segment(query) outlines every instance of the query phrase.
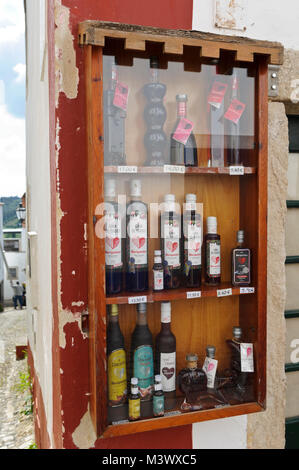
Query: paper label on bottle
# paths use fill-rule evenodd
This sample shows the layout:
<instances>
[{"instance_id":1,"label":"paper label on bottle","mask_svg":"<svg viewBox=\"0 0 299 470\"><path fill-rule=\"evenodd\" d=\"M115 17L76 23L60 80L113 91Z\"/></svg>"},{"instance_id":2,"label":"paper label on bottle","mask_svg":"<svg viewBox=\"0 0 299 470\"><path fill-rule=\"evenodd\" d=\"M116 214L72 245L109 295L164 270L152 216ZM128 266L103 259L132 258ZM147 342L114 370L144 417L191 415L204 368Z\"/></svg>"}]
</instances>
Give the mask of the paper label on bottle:
<instances>
[{"instance_id":1,"label":"paper label on bottle","mask_svg":"<svg viewBox=\"0 0 299 470\"><path fill-rule=\"evenodd\" d=\"M122 254L121 231L121 218L114 212L106 212L105 217L105 231L106 235L105 240L105 260L106 266L110 266L117 267L122 266Z\"/></svg>"},{"instance_id":2,"label":"paper label on bottle","mask_svg":"<svg viewBox=\"0 0 299 470\"><path fill-rule=\"evenodd\" d=\"M156 416L163 416L164 414L164 395L159 396L154 395L153 398L153 415Z\"/></svg>"},{"instance_id":3,"label":"paper label on bottle","mask_svg":"<svg viewBox=\"0 0 299 470\"><path fill-rule=\"evenodd\" d=\"M246 105L238 100L234 98L231 102L229 107L223 117L231 121L236 124L237 124L245 109Z\"/></svg>"},{"instance_id":4,"label":"paper label on bottle","mask_svg":"<svg viewBox=\"0 0 299 470\"><path fill-rule=\"evenodd\" d=\"M208 97L208 103L214 107L218 109L219 109L223 101L228 85L229 84L223 83L221 82L216 80L214 82Z\"/></svg>"},{"instance_id":5,"label":"paper label on bottle","mask_svg":"<svg viewBox=\"0 0 299 470\"><path fill-rule=\"evenodd\" d=\"M125 400L127 393L127 387L126 364L126 357L124 349L119 349L114 351L109 355L108 360L108 397L110 406L116 405L121 403Z\"/></svg>"},{"instance_id":6,"label":"paper label on bottle","mask_svg":"<svg viewBox=\"0 0 299 470\"><path fill-rule=\"evenodd\" d=\"M240 343L240 347L241 365L241 372L254 372L253 348L253 343Z\"/></svg>"},{"instance_id":7,"label":"paper label on bottle","mask_svg":"<svg viewBox=\"0 0 299 470\"><path fill-rule=\"evenodd\" d=\"M244 166L240 165L241 166L234 165L229 167L229 174L232 175L244 175Z\"/></svg>"},{"instance_id":8,"label":"paper label on bottle","mask_svg":"<svg viewBox=\"0 0 299 470\"><path fill-rule=\"evenodd\" d=\"M207 378L207 388L214 388L215 382L215 378L217 369L218 361L214 359L207 357L206 357L202 368L206 374Z\"/></svg>"},{"instance_id":9,"label":"paper label on bottle","mask_svg":"<svg viewBox=\"0 0 299 470\"><path fill-rule=\"evenodd\" d=\"M176 351L171 353L160 353L160 371L162 386L164 392L170 392L175 390L176 386Z\"/></svg>"},{"instance_id":10,"label":"paper label on bottle","mask_svg":"<svg viewBox=\"0 0 299 470\"><path fill-rule=\"evenodd\" d=\"M130 304L147 303L147 296L136 296L132 297L128 297L128 303Z\"/></svg>"},{"instance_id":11,"label":"paper label on bottle","mask_svg":"<svg viewBox=\"0 0 299 470\"><path fill-rule=\"evenodd\" d=\"M129 245L130 247L129 257L134 260L135 265L147 265L147 213L138 211L133 211L130 215L128 230L130 241Z\"/></svg>"},{"instance_id":12,"label":"paper label on bottle","mask_svg":"<svg viewBox=\"0 0 299 470\"><path fill-rule=\"evenodd\" d=\"M201 291L190 291L186 293L186 298L189 299L200 298L201 296Z\"/></svg>"},{"instance_id":13,"label":"paper label on bottle","mask_svg":"<svg viewBox=\"0 0 299 470\"><path fill-rule=\"evenodd\" d=\"M164 288L164 275L162 269L161 271L157 270L153 270L154 289L155 290L163 290Z\"/></svg>"},{"instance_id":14,"label":"paper label on bottle","mask_svg":"<svg viewBox=\"0 0 299 470\"><path fill-rule=\"evenodd\" d=\"M177 221L173 220L173 224L164 223L164 258L167 262L169 266L176 267L180 266L180 227Z\"/></svg>"},{"instance_id":15,"label":"paper label on bottle","mask_svg":"<svg viewBox=\"0 0 299 470\"><path fill-rule=\"evenodd\" d=\"M113 100L113 105L125 111L127 110L128 98L129 89L127 85L118 81L116 83Z\"/></svg>"},{"instance_id":16,"label":"paper label on bottle","mask_svg":"<svg viewBox=\"0 0 299 470\"><path fill-rule=\"evenodd\" d=\"M187 241L188 259L192 264L192 266L201 266L201 252L202 240L201 235L202 231L200 222L193 223L189 221L187 228L187 232L188 239Z\"/></svg>"},{"instance_id":17,"label":"paper label on bottle","mask_svg":"<svg viewBox=\"0 0 299 470\"><path fill-rule=\"evenodd\" d=\"M245 248L241 250L237 248L233 250L233 278L234 284L249 284L251 280L250 277L250 250Z\"/></svg>"},{"instance_id":18,"label":"paper label on bottle","mask_svg":"<svg viewBox=\"0 0 299 470\"><path fill-rule=\"evenodd\" d=\"M232 294L232 289L230 288L226 288L228 289L218 289L217 292L217 297L231 296Z\"/></svg>"},{"instance_id":19,"label":"paper label on bottle","mask_svg":"<svg viewBox=\"0 0 299 470\"><path fill-rule=\"evenodd\" d=\"M240 287L240 294L250 294L255 292L255 288L253 287Z\"/></svg>"},{"instance_id":20,"label":"paper label on bottle","mask_svg":"<svg viewBox=\"0 0 299 470\"><path fill-rule=\"evenodd\" d=\"M181 118L173 134L173 139L185 145L192 131L194 126L193 122L185 118Z\"/></svg>"},{"instance_id":21,"label":"paper label on bottle","mask_svg":"<svg viewBox=\"0 0 299 470\"><path fill-rule=\"evenodd\" d=\"M140 399L130 399L130 397L128 401L129 403L129 419L132 420L137 420L140 416Z\"/></svg>"},{"instance_id":22,"label":"paper label on bottle","mask_svg":"<svg viewBox=\"0 0 299 470\"><path fill-rule=\"evenodd\" d=\"M134 354L134 368L133 375L138 378L138 384L140 393L143 398L147 396L152 394L154 381L153 358L153 351L151 346L144 345L146 346L141 346L135 349Z\"/></svg>"},{"instance_id":23,"label":"paper label on bottle","mask_svg":"<svg viewBox=\"0 0 299 470\"><path fill-rule=\"evenodd\" d=\"M117 172L120 173L137 173L138 169L138 167L136 166L121 166L121 165L117 167Z\"/></svg>"},{"instance_id":24,"label":"paper label on bottle","mask_svg":"<svg viewBox=\"0 0 299 470\"><path fill-rule=\"evenodd\" d=\"M221 270L220 249L220 243L219 239L214 241L208 241L207 246L207 271L209 276L220 276Z\"/></svg>"}]
</instances>

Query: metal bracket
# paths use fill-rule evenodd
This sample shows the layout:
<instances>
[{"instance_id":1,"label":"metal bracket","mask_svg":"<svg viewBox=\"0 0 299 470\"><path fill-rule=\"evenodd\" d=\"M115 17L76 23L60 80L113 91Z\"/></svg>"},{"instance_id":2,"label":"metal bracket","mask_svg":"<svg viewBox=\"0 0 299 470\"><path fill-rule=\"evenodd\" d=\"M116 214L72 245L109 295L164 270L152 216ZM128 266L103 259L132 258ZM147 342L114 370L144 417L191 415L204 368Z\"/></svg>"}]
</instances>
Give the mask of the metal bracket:
<instances>
[{"instance_id":1,"label":"metal bracket","mask_svg":"<svg viewBox=\"0 0 299 470\"><path fill-rule=\"evenodd\" d=\"M278 96L279 82L279 69L280 67L276 65L268 65L268 96L270 97L274 97Z\"/></svg>"}]
</instances>

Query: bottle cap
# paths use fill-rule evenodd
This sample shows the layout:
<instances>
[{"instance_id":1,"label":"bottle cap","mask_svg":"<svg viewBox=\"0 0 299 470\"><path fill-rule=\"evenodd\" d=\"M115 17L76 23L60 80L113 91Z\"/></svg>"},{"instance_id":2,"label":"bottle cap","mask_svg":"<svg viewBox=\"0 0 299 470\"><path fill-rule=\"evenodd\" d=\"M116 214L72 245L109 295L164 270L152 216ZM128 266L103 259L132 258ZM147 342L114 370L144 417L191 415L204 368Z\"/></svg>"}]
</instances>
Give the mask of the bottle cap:
<instances>
[{"instance_id":1,"label":"bottle cap","mask_svg":"<svg viewBox=\"0 0 299 470\"><path fill-rule=\"evenodd\" d=\"M195 203L196 203L196 194L188 193L190 194L186 194L186 202Z\"/></svg>"},{"instance_id":2,"label":"bottle cap","mask_svg":"<svg viewBox=\"0 0 299 470\"><path fill-rule=\"evenodd\" d=\"M164 323L170 323L171 321L171 303L169 302L161 302L161 322Z\"/></svg>"},{"instance_id":3,"label":"bottle cap","mask_svg":"<svg viewBox=\"0 0 299 470\"><path fill-rule=\"evenodd\" d=\"M196 362L198 361L198 357L197 354L193 353L188 353L186 356L186 361L191 362Z\"/></svg>"},{"instance_id":4,"label":"bottle cap","mask_svg":"<svg viewBox=\"0 0 299 470\"><path fill-rule=\"evenodd\" d=\"M154 377L156 383L163 381L162 380L161 375L155 375L155 379Z\"/></svg>"},{"instance_id":5,"label":"bottle cap","mask_svg":"<svg viewBox=\"0 0 299 470\"><path fill-rule=\"evenodd\" d=\"M145 303L141 303L137 304L137 312L140 313L145 313L147 310L147 304Z\"/></svg>"},{"instance_id":6,"label":"bottle cap","mask_svg":"<svg viewBox=\"0 0 299 470\"><path fill-rule=\"evenodd\" d=\"M217 234L217 218L213 216L209 216L208 218L207 216L207 232L210 234Z\"/></svg>"},{"instance_id":7,"label":"bottle cap","mask_svg":"<svg viewBox=\"0 0 299 470\"><path fill-rule=\"evenodd\" d=\"M134 377L132 377L131 380L131 384L134 385L138 385L138 378Z\"/></svg>"},{"instance_id":8,"label":"bottle cap","mask_svg":"<svg viewBox=\"0 0 299 470\"><path fill-rule=\"evenodd\" d=\"M118 315L118 305L116 304L112 304L110 308L110 312L111 316L115 316Z\"/></svg>"},{"instance_id":9,"label":"bottle cap","mask_svg":"<svg viewBox=\"0 0 299 470\"><path fill-rule=\"evenodd\" d=\"M161 250L154 250L154 256L161 256Z\"/></svg>"},{"instance_id":10,"label":"bottle cap","mask_svg":"<svg viewBox=\"0 0 299 470\"><path fill-rule=\"evenodd\" d=\"M233 337L237 338L241 338L242 336L242 328L238 326L234 326L236 327L233 327Z\"/></svg>"},{"instance_id":11,"label":"bottle cap","mask_svg":"<svg viewBox=\"0 0 299 470\"><path fill-rule=\"evenodd\" d=\"M115 197L116 193L116 181L113 179L106 179L104 183L104 193L105 197Z\"/></svg>"},{"instance_id":12,"label":"bottle cap","mask_svg":"<svg viewBox=\"0 0 299 470\"><path fill-rule=\"evenodd\" d=\"M130 187L130 194L131 196L140 197L141 195L141 180L135 179L134 178L131 182Z\"/></svg>"},{"instance_id":13,"label":"bottle cap","mask_svg":"<svg viewBox=\"0 0 299 470\"><path fill-rule=\"evenodd\" d=\"M239 243L243 243L244 241L244 230L238 230L237 233L237 240Z\"/></svg>"},{"instance_id":14,"label":"bottle cap","mask_svg":"<svg viewBox=\"0 0 299 470\"><path fill-rule=\"evenodd\" d=\"M216 349L215 346L209 345L206 348L206 352L208 357L212 359L216 358L215 357L215 353Z\"/></svg>"},{"instance_id":15,"label":"bottle cap","mask_svg":"<svg viewBox=\"0 0 299 470\"><path fill-rule=\"evenodd\" d=\"M164 197L164 202L175 202L175 195L173 194L166 194Z\"/></svg>"},{"instance_id":16,"label":"bottle cap","mask_svg":"<svg viewBox=\"0 0 299 470\"><path fill-rule=\"evenodd\" d=\"M185 94L177 94L176 96L176 100L182 102L186 102L187 100L187 95Z\"/></svg>"}]
</instances>

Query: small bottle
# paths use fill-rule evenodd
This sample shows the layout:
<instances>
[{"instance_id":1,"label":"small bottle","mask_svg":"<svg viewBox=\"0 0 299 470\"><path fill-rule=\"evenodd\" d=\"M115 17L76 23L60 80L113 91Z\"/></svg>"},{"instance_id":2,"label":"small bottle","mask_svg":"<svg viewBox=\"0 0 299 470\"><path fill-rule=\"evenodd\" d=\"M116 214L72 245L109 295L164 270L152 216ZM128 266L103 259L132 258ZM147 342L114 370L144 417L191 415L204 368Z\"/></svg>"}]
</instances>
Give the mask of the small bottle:
<instances>
[{"instance_id":1,"label":"small bottle","mask_svg":"<svg viewBox=\"0 0 299 470\"><path fill-rule=\"evenodd\" d=\"M215 358L215 353L216 349L215 346L210 345L206 347L206 358L203 367L203 369L207 376L207 388L210 389L214 389L215 387L215 381L217 369L218 362Z\"/></svg>"},{"instance_id":2,"label":"small bottle","mask_svg":"<svg viewBox=\"0 0 299 470\"><path fill-rule=\"evenodd\" d=\"M153 415L156 417L163 416L164 414L164 396L161 379L161 376L157 375L155 377L154 391L153 398Z\"/></svg>"},{"instance_id":3,"label":"small bottle","mask_svg":"<svg viewBox=\"0 0 299 470\"><path fill-rule=\"evenodd\" d=\"M205 391L207 386L207 378L205 373L202 369L197 366L198 358L197 354L190 353L186 355L186 367L179 372L178 377L178 382L179 388L186 398L186 403L193 403L200 398L200 393Z\"/></svg>"},{"instance_id":4,"label":"small bottle","mask_svg":"<svg viewBox=\"0 0 299 470\"><path fill-rule=\"evenodd\" d=\"M212 285L218 285L221 281L221 259L220 240L220 236L217 232L217 218L211 216L207 218L207 233L205 236L205 280L207 284Z\"/></svg>"},{"instance_id":5,"label":"small bottle","mask_svg":"<svg viewBox=\"0 0 299 470\"><path fill-rule=\"evenodd\" d=\"M179 288L181 281L181 216L176 210L177 205L174 194L168 194L164 196L164 209L161 214L161 241L163 258L164 272L164 288L166 289Z\"/></svg>"},{"instance_id":6,"label":"small bottle","mask_svg":"<svg viewBox=\"0 0 299 470\"><path fill-rule=\"evenodd\" d=\"M237 247L232 250L232 284L236 286L238 285L243 286L251 284L251 250L244 247L244 230L237 230Z\"/></svg>"},{"instance_id":7,"label":"small bottle","mask_svg":"<svg viewBox=\"0 0 299 470\"><path fill-rule=\"evenodd\" d=\"M164 271L162 262L161 251L159 250L155 250L154 255L153 276L153 290L156 291L160 291L164 289Z\"/></svg>"},{"instance_id":8,"label":"small bottle","mask_svg":"<svg viewBox=\"0 0 299 470\"><path fill-rule=\"evenodd\" d=\"M242 337L243 335L242 328L239 326L234 326L233 329L233 338L229 340L226 340L226 342L229 347L231 351L231 356L230 367L232 371L234 378L234 382L237 388L237 391L242 394L245 394L248 380L248 376L249 372L242 372L241 359L241 343L244 342Z\"/></svg>"},{"instance_id":9,"label":"small bottle","mask_svg":"<svg viewBox=\"0 0 299 470\"><path fill-rule=\"evenodd\" d=\"M201 254L202 250L202 224L201 215L196 212L196 194L187 194L185 208L183 215L184 248L184 269L183 273L184 283L186 287L199 287L201 284L202 262L202 258Z\"/></svg>"},{"instance_id":10,"label":"small bottle","mask_svg":"<svg viewBox=\"0 0 299 470\"><path fill-rule=\"evenodd\" d=\"M139 420L141 415L140 402L140 397L138 387L138 378L132 376L131 381L131 393L130 393L128 401L129 405L129 421L134 421Z\"/></svg>"}]
</instances>

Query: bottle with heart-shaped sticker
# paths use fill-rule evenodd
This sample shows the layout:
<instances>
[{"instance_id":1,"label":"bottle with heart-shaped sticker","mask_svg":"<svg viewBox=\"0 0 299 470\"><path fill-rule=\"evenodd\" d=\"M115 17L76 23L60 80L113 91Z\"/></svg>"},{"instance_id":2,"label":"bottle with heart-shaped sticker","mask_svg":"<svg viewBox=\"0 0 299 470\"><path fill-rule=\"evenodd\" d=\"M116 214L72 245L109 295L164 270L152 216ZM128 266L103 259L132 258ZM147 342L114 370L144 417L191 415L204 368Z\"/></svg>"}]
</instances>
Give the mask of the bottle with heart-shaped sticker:
<instances>
[{"instance_id":1,"label":"bottle with heart-shaped sticker","mask_svg":"<svg viewBox=\"0 0 299 470\"><path fill-rule=\"evenodd\" d=\"M202 220L201 216L196 209L196 194L186 194L186 202L184 206L183 219L184 252L183 269L183 282L186 287L198 287L201 285L202 263Z\"/></svg>"},{"instance_id":2,"label":"bottle with heart-shaped sticker","mask_svg":"<svg viewBox=\"0 0 299 470\"><path fill-rule=\"evenodd\" d=\"M161 242L161 247L164 269L164 288L167 289L178 288L181 283L181 224L180 205L175 200L175 194L168 194L164 196L163 210L161 212L160 224Z\"/></svg>"},{"instance_id":3,"label":"bottle with heart-shaped sticker","mask_svg":"<svg viewBox=\"0 0 299 470\"><path fill-rule=\"evenodd\" d=\"M221 279L221 263L220 236L217 232L217 218L213 216L209 216L207 219L207 233L205 236L205 280L207 284L212 285L216 285L220 283Z\"/></svg>"},{"instance_id":4,"label":"bottle with heart-shaped sticker","mask_svg":"<svg viewBox=\"0 0 299 470\"><path fill-rule=\"evenodd\" d=\"M244 230L237 230L237 247L232 250L231 258L232 262L232 284L236 286L245 286L251 284L251 249L244 247Z\"/></svg>"}]
</instances>

